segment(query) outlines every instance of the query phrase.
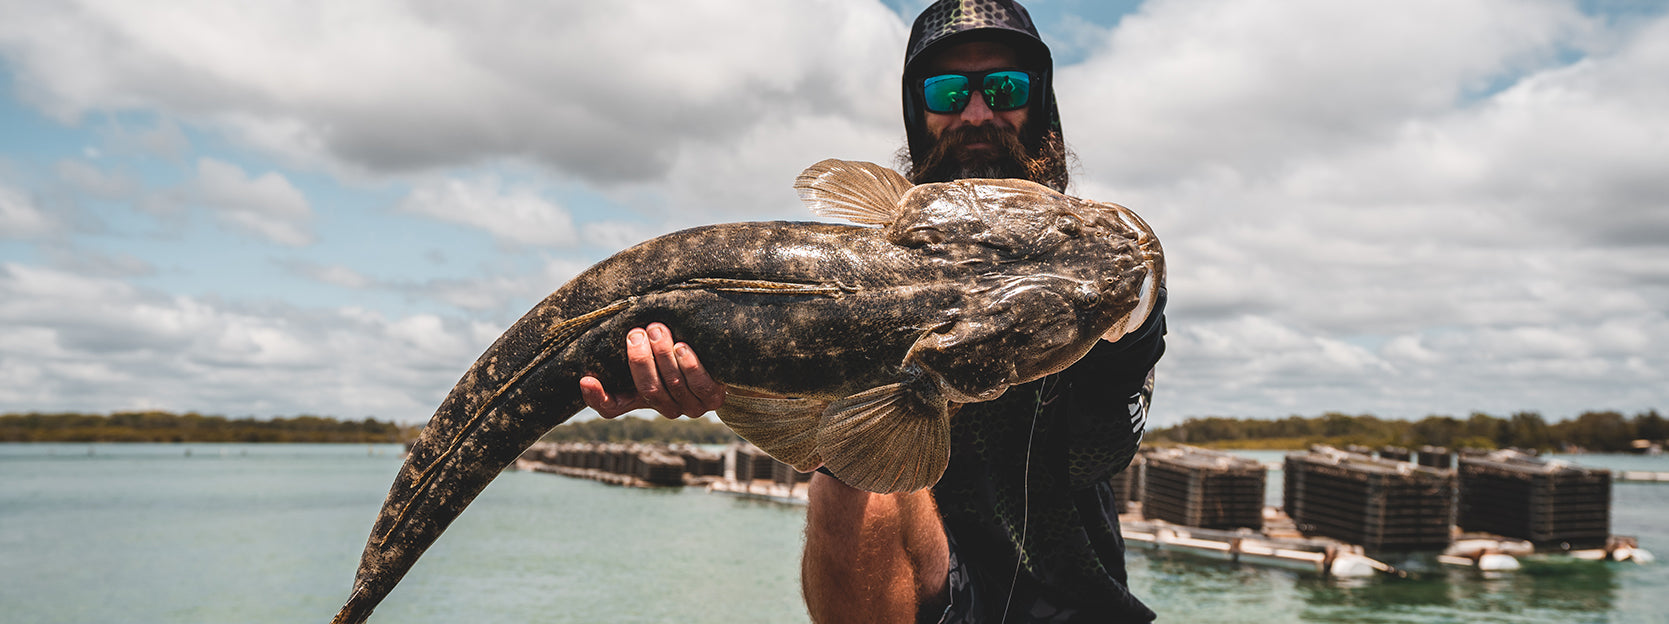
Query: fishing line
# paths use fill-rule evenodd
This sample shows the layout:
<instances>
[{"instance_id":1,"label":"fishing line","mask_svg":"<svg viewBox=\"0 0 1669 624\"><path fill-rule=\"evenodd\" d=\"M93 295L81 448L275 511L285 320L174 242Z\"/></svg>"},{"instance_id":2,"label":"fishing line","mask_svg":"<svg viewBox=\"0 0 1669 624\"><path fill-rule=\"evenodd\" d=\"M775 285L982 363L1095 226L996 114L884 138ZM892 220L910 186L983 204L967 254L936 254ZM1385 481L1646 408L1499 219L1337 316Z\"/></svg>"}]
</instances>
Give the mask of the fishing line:
<instances>
[{"instance_id":1,"label":"fishing line","mask_svg":"<svg viewBox=\"0 0 1669 624\"><path fill-rule=\"evenodd\" d=\"M1041 384L1035 397L1033 418L1029 429L1022 485L1023 502L1022 511L1022 528L1016 554L1016 564L1011 579L1011 585L1008 591L1000 623L1005 623L1012 601L1025 551L1025 542L1029 525L1029 472L1037 419L1043 407L1052 402L1054 397L1045 402L1043 397L1050 392L1049 383L1056 378L1051 375Z\"/></svg>"}]
</instances>

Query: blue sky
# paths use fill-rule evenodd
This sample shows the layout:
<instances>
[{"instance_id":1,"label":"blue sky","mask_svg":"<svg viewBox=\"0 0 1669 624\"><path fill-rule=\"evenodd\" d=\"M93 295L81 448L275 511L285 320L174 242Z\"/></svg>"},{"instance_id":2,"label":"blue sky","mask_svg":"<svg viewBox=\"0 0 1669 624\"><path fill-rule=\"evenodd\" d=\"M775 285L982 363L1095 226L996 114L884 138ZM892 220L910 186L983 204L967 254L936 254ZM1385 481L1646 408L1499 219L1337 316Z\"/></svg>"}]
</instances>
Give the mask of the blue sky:
<instances>
[{"instance_id":1,"label":"blue sky","mask_svg":"<svg viewBox=\"0 0 1669 624\"><path fill-rule=\"evenodd\" d=\"M498 332L579 270L639 240L705 222L806 218L788 184L801 167L829 156L889 163L902 141L896 94L902 45L919 0L672 4L647 0L599 3L81 2L0 4L0 412L153 408L244 416L307 413L420 422ZM1170 350L1161 366L1153 424L1206 415L1269 417L1339 411L1399 417L1532 410L1558 420L1588 409L1663 410L1669 382L1669 176L1669 26L1663 2L1439 1L1365 5L1316 0L1037 1L1028 4L1055 54L1066 138L1081 160L1072 192L1133 207L1157 228L1170 260Z\"/></svg>"}]
</instances>

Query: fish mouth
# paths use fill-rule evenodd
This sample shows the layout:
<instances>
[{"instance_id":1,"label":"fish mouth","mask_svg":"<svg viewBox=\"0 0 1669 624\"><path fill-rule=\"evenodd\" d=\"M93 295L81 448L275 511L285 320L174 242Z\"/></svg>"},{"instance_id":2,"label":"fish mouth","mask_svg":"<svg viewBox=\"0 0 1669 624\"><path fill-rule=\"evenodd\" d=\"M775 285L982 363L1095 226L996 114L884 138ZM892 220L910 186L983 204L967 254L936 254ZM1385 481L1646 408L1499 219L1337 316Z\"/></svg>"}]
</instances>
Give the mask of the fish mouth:
<instances>
[{"instance_id":1,"label":"fish mouth","mask_svg":"<svg viewBox=\"0 0 1669 624\"><path fill-rule=\"evenodd\" d=\"M1157 303L1159 286L1155 278L1155 271L1149 268L1144 273L1137 291L1137 301L1131 309L1103 334L1103 339L1112 343L1142 327L1147 321Z\"/></svg>"}]
</instances>

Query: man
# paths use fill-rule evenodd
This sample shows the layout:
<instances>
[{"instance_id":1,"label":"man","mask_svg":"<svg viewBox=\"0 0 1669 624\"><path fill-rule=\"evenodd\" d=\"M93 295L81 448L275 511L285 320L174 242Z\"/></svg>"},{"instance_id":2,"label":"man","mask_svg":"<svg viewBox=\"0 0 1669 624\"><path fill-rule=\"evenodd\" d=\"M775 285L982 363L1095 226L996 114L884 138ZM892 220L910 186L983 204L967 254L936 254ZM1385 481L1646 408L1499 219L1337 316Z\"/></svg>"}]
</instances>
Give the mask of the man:
<instances>
[{"instance_id":1,"label":"man","mask_svg":"<svg viewBox=\"0 0 1669 624\"><path fill-rule=\"evenodd\" d=\"M820 471L810 483L802 583L809 613L817 622L1147 622L1155 615L1127 591L1123 549L1108 479L1128 464L1138 445L1150 394L1153 367L1163 352L1163 317L1155 312L1144 327L1114 343L1102 340L1080 361L1059 374L1011 389L996 401L964 405L952 420L952 455L942 480L929 490L885 496L857 490ZM903 96L910 178L917 184L971 177L1024 177L1064 191L1067 181L1066 154L1052 88L1052 59L1024 9L1008 0L940 0L916 18L906 53ZM611 397L593 377L580 382L588 404L606 417L649 406L669 417L697 416L721 405L725 389L706 375L694 353L664 326L654 324L628 334L627 356L639 392Z\"/></svg>"}]
</instances>

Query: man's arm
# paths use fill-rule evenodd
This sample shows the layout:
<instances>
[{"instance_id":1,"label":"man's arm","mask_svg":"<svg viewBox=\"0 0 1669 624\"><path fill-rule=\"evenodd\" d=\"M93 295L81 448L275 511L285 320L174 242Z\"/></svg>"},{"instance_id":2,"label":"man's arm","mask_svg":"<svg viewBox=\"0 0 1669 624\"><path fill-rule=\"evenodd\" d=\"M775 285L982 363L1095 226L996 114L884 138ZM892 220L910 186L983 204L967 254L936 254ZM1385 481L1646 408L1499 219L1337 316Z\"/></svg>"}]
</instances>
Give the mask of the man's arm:
<instances>
[{"instance_id":1,"label":"man's arm","mask_svg":"<svg viewBox=\"0 0 1669 624\"><path fill-rule=\"evenodd\" d=\"M1065 385L1059 399L1067 402L1059 413L1066 418L1070 435L1067 450L1068 470L1073 488L1088 486L1106 479L1125 468L1134 456L1141 441L1153 388L1153 371L1165 348L1164 337L1166 330L1164 317L1165 291L1161 288L1158 304L1142 327L1116 342L1099 341L1086 356L1062 374Z\"/></svg>"},{"instance_id":2,"label":"man's arm","mask_svg":"<svg viewBox=\"0 0 1669 624\"><path fill-rule=\"evenodd\" d=\"M605 418L613 418L638 408L651 408L670 419L682 416L697 417L716 409L724 402L725 388L707 373L688 344L673 341L670 329L659 323L652 323L644 328L634 328L628 332L626 340L626 357L637 392L610 395L596 377L588 375L580 379L580 389L586 404Z\"/></svg>"}]
</instances>

